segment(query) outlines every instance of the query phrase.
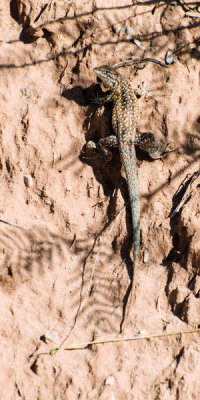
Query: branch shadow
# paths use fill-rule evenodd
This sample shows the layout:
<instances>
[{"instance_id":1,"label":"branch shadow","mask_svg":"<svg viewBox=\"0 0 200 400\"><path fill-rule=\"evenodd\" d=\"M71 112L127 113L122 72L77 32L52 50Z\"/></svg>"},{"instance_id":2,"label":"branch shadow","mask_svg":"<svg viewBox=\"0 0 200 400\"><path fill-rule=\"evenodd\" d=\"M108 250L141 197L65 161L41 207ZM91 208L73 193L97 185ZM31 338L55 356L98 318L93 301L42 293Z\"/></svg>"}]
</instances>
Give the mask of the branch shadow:
<instances>
[{"instance_id":1,"label":"branch shadow","mask_svg":"<svg viewBox=\"0 0 200 400\"><path fill-rule=\"evenodd\" d=\"M20 228L6 227L1 222L0 226L1 246L0 273L0 285L3 287L8 284L12 290L15 290L18 285L30 278L33 272L37 272L40 276L44 275L47 269L54 268L54 258L57 257L61 262L65 260L64 251L64 246L69 245L69 241L65 238L48 231L46 228L34 228L30 231Z\"/></svg>"},{"instance_id":2,"label":"branch shadow","mask_svg":"<svg viewBox=\"0 0 200 400\"><path fill-rule=\"evenodd\" d=\"M173 3L173 1L164 2L161 0L147 2L142 1L134 3L134 5L128 5L113 7L95 7L89 12L68 16L70 5L63 17L52 20L38 26L43 32L43 37L54 47L55 44L50 27L55 24L61 24L65 21L75 20L80 31L80 35L68 49L64 49L60 52L56 52L51 56L44 59L36 60L29 62L24 62L19 65L2 63L0 68L24 68L58 59L62 57L70 56L74 57L85 56L88 50L94 46L101 47L122 43L135 46L134 41L119 38L115 31L115 24L110 24L109 20L105 14L105 16L108 26L97 30L96 34L104 30L110 30L117 36L117 40L110 40L99 42L94 39L90 34L87 37L87 29L89 26L85 22L81 22L81 18L87 16L96 14L99 12L113 10L120 10L128 8L132 8L138 6L154 6L153 8L147 11L148 12L153 14L157 9L161 7L163 8L160 19L161 25L162 27L162 19L166 11ZM32 9L30 9L28 15L23 6L20 14L15 0L10 0L10 11L11 17L17 21L19 25L22 25L22 30L19 36L19 41L21 41L25 44L29 44L38 40L37 34L36 36L33 28L31 28L31 15ZM166 38L166 43L170 34L173 34L178 37L183 31L197 29L200 25L200 21L191 21L190 19L187 25L183 25L173 28L164 28L159 31L153 31L146 33L137 34L137 39L142 43L151 42L160 37ZM188 53L192 58L199 58L199 52L195 51L191 46L192 42L195 46L199 45L200 37L198 37L193 41L188 42L181 45L179 41L174 40L174 48L173 53L178 56ZM184 11L193 10L198 11L198 2L189 3L179 1L177 7L181 7ZM155 54L159 54L162 49L157 44ZM83 43L83 39L90 39L88 44L84 46ZM124 19L120 20L116 24L124 24ZM35 20L37 21L43 10L41 10ZM66 34L70 35L66 28L63 28ZM17 40L11 41L6 42L8 43L17 42ZM134 16L135 18L140 13L135 13Z\"/></svg>"}]
</instances>

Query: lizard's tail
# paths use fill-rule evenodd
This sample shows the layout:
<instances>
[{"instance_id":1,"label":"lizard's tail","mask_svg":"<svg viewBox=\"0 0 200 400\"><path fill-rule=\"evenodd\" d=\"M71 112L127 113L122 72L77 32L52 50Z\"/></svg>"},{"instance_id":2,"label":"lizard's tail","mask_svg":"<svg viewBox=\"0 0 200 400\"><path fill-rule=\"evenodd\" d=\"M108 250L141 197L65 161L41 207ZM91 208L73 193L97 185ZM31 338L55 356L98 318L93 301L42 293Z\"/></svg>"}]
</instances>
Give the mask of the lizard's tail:
<instances>
[{"instance_id":1,"label":"lizard's tail","mask_svg":"<svg viewBox=\"0 0 200 400\"><path fill-rule=\"evenodd\" d=\"M132 215L133 235L134 253L134 262L130 292L130 299L129 304L127 308L125 319L127 319L130 309L133 305L135 300L135 289L137 276L137 272L140 261L140 204L138 183L136 165L136 160L135 149L133 144L129 142L124 143L122 154L123 162L125 170L129 193L130 202Z\"/></svg>"},{"instance_id":2,"label":"lizard's tail","mask_svg":"<svg viewBox=\"0 0 200 400\"><path fill-rule=\"evenodd\" d=\"M129 194L131 203L132 220L133 230L133 234L134 256L134 262L132 274L131 290L130 297L129 308L130 310L133 306L135 300L136 290L135 291L137 278L138 269L140 262L140 204L138 187L137 189L134 193L133 195ZM137 175L136 178L137 180Z\"/></svg>"}]
</instances>

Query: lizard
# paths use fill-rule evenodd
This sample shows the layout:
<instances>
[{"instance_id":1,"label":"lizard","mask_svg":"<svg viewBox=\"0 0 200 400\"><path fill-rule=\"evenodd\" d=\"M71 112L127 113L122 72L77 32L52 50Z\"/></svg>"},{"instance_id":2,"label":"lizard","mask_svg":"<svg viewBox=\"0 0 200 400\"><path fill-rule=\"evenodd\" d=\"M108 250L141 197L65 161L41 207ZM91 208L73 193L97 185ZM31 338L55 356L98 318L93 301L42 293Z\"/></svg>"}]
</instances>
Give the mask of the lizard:
<instances>
[{"instance_id":1,"label":"lizard","mask_svg":"<svg viewBox=\"0 0 200 400\"><path fill-rule=\"evenodd\" d=\"M137 272L140 262L140 203L136 159L135 145L137 145L143 150L147 152L152 159L156 159L164 157L168 152L173 150L168 150L168 145L158 147L155 142L155 138L153 134L149 132L141 133L137 130L140 115L139 104L136 94L128 80L113 67L108 65L103 65L93 69L97 76L105 88L110 89L104 93L104 97L95 97L92 102L102 105L109 101L113 101L112 120L112 126L115 134L99 140L97 144L90 140L85 147L92 149L97 149L104 158L109 162L112 158L112 154L111 147L119 146L120 156L125 172L127 182L131 208L133 232L134 256L134 266L132 276L129 307L124 318L128 318L129 311L133 304Z\"/></svg>"}]
</instances>

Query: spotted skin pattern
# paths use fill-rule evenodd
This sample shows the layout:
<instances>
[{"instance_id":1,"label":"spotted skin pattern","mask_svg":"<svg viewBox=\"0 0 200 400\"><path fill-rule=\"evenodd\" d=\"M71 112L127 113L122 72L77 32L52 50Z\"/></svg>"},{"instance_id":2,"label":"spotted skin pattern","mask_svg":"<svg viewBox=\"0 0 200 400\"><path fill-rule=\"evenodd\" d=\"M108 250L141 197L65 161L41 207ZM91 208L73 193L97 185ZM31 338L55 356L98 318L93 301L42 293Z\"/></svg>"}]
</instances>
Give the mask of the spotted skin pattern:
<instances>
[{"instance_id":1,"label":"spotted skin pattern","mask_svg":"<svg viewBox=\"0 0 200 400\"><path fill-rule=\"evenodd\" d=\"M111 135L105 138L100 139L97 145L93 141L88 142L87 147L92 148L97 148L107 160L111 160L112 154L110 147L119 146L121 159L125 170L128 187L132 216L134 252L134 266L132 278L131 297L126 318L134 300L133 294L135 286L135 279L140 259L140 204L138 184L136 164L135 144L139 145L143 150L147 151L152 158L160 158L164 156L166 148L161 147L159 148L155 146L155 140L153 134L149 133L142 133L137 132L137 128L140 114L138 100L129 82L119 73L113 67L106 65L98 67L94 68L94 71L103 83L104 87L109 88L104 97L99 97L95 98L95 102L99 104L104 104L109 101L113 101L112 124L115 135Z\"/></svg>"}]
</instances>

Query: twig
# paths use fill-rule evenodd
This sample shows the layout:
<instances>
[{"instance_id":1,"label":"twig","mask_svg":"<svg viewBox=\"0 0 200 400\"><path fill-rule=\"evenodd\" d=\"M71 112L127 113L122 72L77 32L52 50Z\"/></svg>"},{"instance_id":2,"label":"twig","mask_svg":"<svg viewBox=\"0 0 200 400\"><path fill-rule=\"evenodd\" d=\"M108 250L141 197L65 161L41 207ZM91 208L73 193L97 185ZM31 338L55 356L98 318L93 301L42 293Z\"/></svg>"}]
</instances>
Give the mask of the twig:
<instances>
[{"instance_id":1,"label":"twig","mask_svg":"<svg viewBox=\"0 0 200 400\"><path fill-rule=\"evenodd\" d=\"M0 219L0 223L1 222L10 226L11 226L22 229L32 231L32 228L29 228L25 227L15 224L13 224L7 221Z\"/></svg>"},{"instance_id":2,"label":"twig","mask_svg":"<svg viewBox=\"0 0 200 400\"><path fill-rule=\"evenodd\" d=\"M153 62L163 67L169 68L169 66L162 62L156 59L150 58L145 58L137 59L132 58L125 60L113 65L114 68L126 67L124 66L135 64L147 62Z\"/></svg>"},{"instance_id":3,"label":"twig","mask_svg":"<svg viewBox=\"0 0 200 400\"><path fill-rule=\"evenodd\" d=\"M92 342L81 343L75 344L64 349L64 350L68 350L85 349L89 346L93 345L109 343L125 342L129 341L144 340L148 340L152 339L165 337L179 335L193 333L199 333L200 329L190 329L192 330L182 331L178 331L166 333L157 334L148 336L136 336L125 338L104 339L100 340L90 341Z\"/></svg>"},{"instance_id":4,"label":"twig","mask_svg":"<svg viewBox=\"0 0 200 400\"><path fill-rule=\"evenodd\" d=\"M23 400L25 400L25 397L23 393L22 394L22 390L21 390L17 381L15 381L15 385L19 396L22 397Z\"/></svg>"},{"instance_id":5,"label":"twig","mask_svg":"<svg viewBox=\"0 0 200 400\"><path fill-rule=\"evenodd\" d=\"M188 182L187 187L184 194L183 195L179 203L176 207L171 216L172 217L179 212L180 209L183 205L187 196L189 197L189 194L188 193L190 189L192 184L196 178L200 175L200 170L197 171L193 174L189 180L189 184Z\"/></svg>"}]
</instances>

